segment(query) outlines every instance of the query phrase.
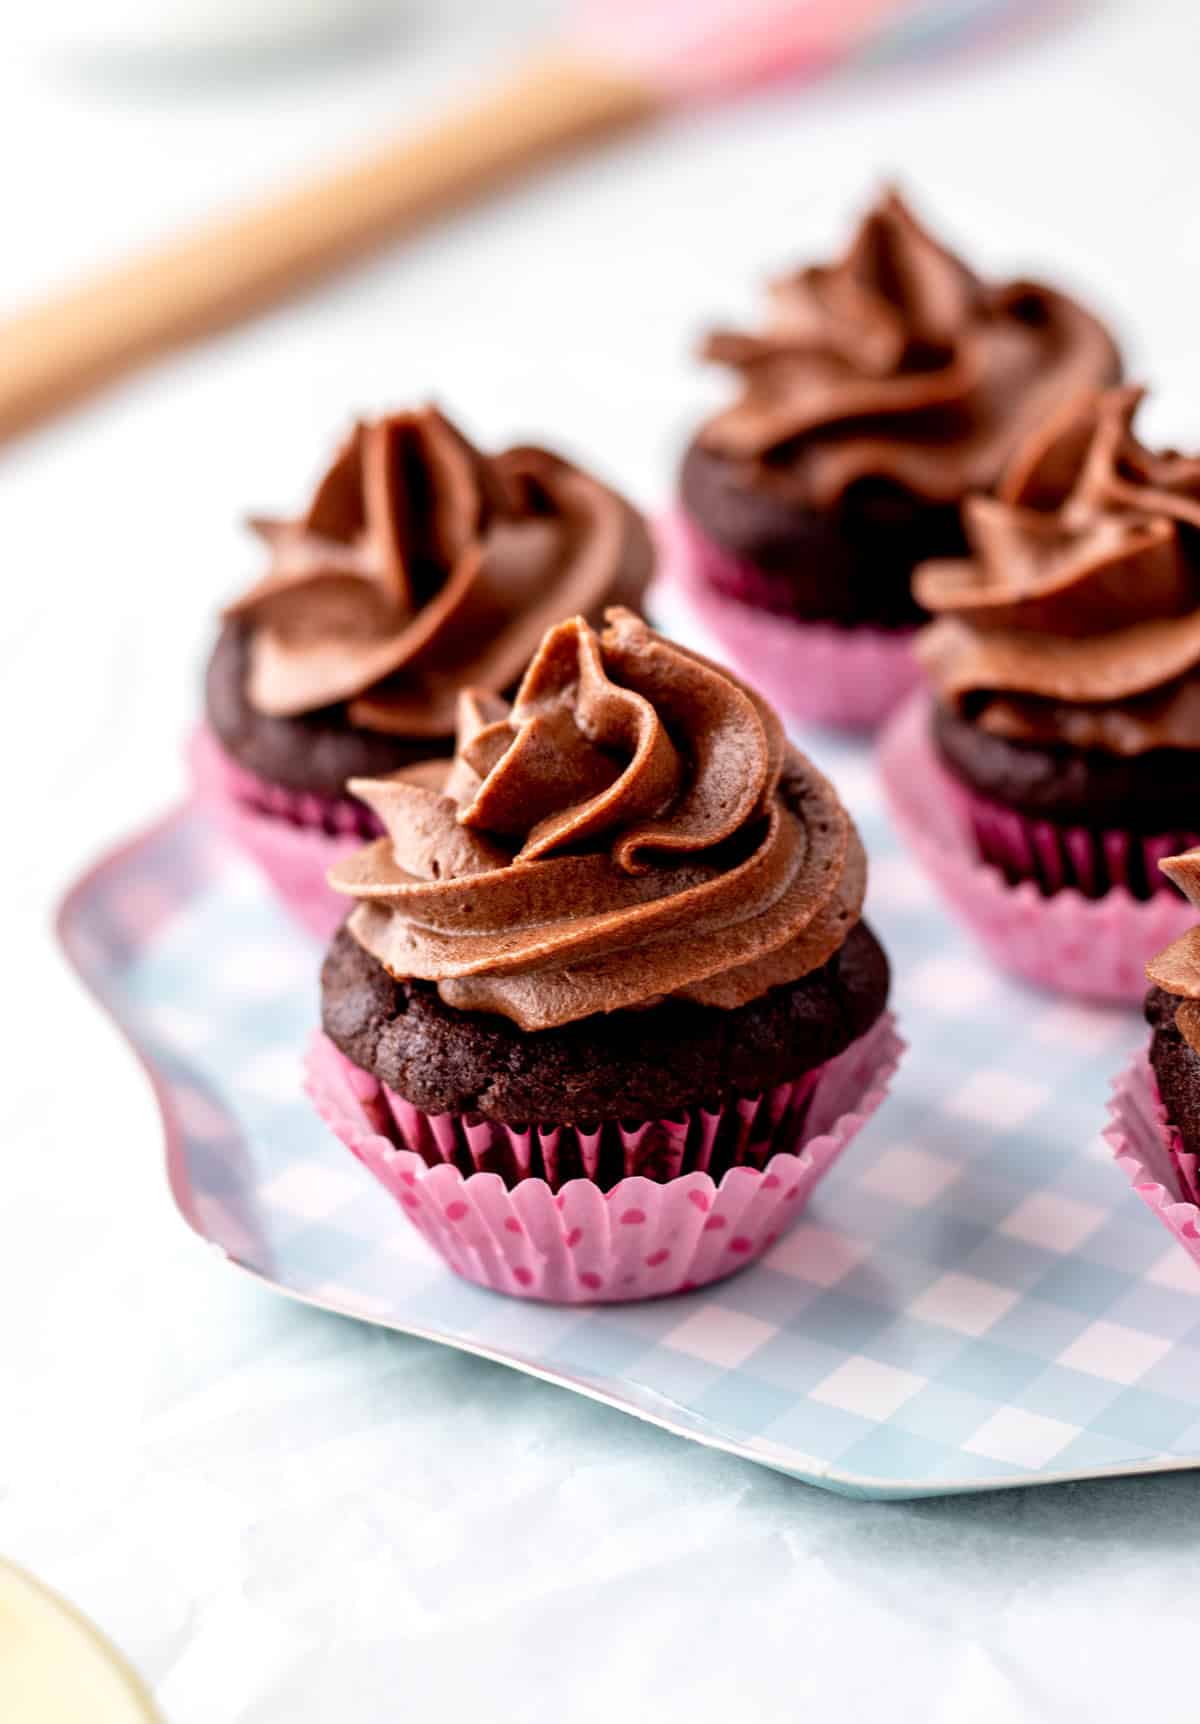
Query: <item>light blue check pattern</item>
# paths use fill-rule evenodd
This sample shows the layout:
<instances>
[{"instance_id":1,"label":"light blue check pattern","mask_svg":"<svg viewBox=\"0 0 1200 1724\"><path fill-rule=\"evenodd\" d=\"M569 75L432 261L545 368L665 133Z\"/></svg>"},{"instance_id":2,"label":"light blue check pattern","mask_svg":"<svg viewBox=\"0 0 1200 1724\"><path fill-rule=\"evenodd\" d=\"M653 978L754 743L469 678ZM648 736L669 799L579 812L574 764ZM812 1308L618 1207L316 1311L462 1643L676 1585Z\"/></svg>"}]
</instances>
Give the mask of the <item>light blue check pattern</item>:
<instances>
[{"instance_id":1,"label":"light blue check pattern","mask_svg":"<svg viewBox=\"0 0 1200 1724\"><path fill-rule=\"evenodd\" d=\"M910 1048L887 1103L822 1184L799 1224L755 1267L704 1291L643 1305L582 1310L530 1306L462 1284L433 1257L390 1200L314 1116L300 1091L300 1055L316 1018L317 949L292 929L248 869L222 851L196 814L184 813L96 875L69 900L62 929L70 954L135 1039L166 1087L177 1136L177 1194L195 1226L239 1262L284 1289L338 1310L476 1350L597 1395L675 1430L831 1488L862 1495L912 1495L1200 1462L1200 1274L1132 1193L1101 1140L1109 1081L1144 1034L1135 1013L1086 1008L1034 993L997 975L944 915L888 831L865 748L821 737L808 745L854 808L873 860L869 913L895 963L895 1007Z\"/></svg>"}]
</instances>

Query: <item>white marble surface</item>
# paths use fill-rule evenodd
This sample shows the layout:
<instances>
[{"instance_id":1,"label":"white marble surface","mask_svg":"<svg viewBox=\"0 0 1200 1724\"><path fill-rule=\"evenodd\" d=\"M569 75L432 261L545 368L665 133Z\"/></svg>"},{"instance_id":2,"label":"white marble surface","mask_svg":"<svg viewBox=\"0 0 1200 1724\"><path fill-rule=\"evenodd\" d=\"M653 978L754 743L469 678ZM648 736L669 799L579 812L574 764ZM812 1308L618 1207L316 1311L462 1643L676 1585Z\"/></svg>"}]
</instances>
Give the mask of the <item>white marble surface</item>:
<instances>
[{"instance_id":1,"label":"white marble surface","mask_svg":"<svg viewBox=\"0 0 1200 1724\"><path fill-rule=\"evenodd\" d=\"M688 337L710 317L748 308L760 267L825 245L880 172L895 172L984 265L1045 265L1083 285L1120 320L1136 365L1158 388L1151 431L1200 442L1199 225L1195 219L1198 14L1190 0L1128 0L982 63L773 97L624 145L451 224L301 306L195 353L3 455L0 490L6 565L0 679L9 819L4 874L6 1073L0 1092L0 1546L93 1613L153 1683L172 1724L370 1724L401 1717L498 1721L875 1719L908 1723L1195 1716L1187 1669L1200 1478L1188 1475L896 1507L846 1503L678 1441L502 1369L291 1306L223 1268L176 1221L165 1190L153 1106L132 1060L53 955L46 919L60 888L91 854L174 798L213 608L253 567L240 513L293 505L350 411L435 392L484 437L553 432L651 503L664 495L681 432L715 387L688 360ZM13 304L72 270L433 106L477 61L515 46L543 7L458 4L421 15L373 55L270 81L101 88L8 61L0 72L0 130L8 162L1 299Z\"/></svg>"}]
</instances>

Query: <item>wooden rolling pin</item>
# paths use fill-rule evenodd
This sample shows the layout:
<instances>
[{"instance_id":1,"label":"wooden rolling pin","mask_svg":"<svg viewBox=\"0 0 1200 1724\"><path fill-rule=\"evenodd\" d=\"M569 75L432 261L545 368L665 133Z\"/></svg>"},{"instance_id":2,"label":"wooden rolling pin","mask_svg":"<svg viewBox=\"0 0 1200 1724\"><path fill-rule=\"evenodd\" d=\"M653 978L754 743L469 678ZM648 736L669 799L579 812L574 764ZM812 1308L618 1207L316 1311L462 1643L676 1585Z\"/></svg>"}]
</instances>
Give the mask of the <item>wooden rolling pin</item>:
<instances>
[{"instance_id":1,"label":"wooden rolling pin","mask_svg":"<svg viewBox=\"0 0 1200 1724\"><path fill-rule=\"evenodd\" d=\"M11 437L154 358L275 303L350 260L516 175L606 133L650 119L665 103L651 81L563 52L532 61L417 137L390 142L373 153L238 213L224 215L0 325L0 438Z\"/></svg>"},{"instance_id":2,"label":"wooden rolling pin","mask_svg":"<svg viewBox=\"0 0 1200 1724\"><path fill-rule=\"evenodd\" d=\"M767 8L748 8L743 0L576 0L575 45L549 50L418 136L390 142L368 156L239 213L223 216L0 325L0 439L14 435L169 350L234 323L312 283L323 274L525 171L607 134L647 121L671 106L738 94L779 76L823 76L868 43L878 44L896 22L923 15L928 32L941 13L961 14L961 0L777 0Z\"/></svg>"}]
</instances>

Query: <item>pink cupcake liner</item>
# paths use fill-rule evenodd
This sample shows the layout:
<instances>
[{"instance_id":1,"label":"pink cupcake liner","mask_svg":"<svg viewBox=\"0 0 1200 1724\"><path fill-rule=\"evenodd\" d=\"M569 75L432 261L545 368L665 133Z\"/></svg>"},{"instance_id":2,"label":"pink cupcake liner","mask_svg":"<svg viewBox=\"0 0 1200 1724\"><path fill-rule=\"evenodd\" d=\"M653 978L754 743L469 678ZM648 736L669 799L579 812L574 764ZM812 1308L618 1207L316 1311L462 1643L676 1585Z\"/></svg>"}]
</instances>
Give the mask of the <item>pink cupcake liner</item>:
<instances>
[{"instance_id":1,"label":"pink cupcake liner","mask_svg":"<svg viewBox=\"0 0 1200 1724\"><path fill-rule=\"evenodd\" d=\"M1079 826L1061 826L1047 820L1029 817L980 796L953 780L983 860L1000 869L1011 884L1031 879L1048 895L1074 886L1085 898L1101 898L1114 887L1121 887L1141 901L1160 892L1177 898L1177 891L1159 868L1159 860L1200 844L1199 835L1182 831L1145 837L1121 832L1099 832Z\"/></svg>"},{"instance_id":2,"label":"pink cupcake liner","mask_svg":"<svg viewBox=\"0 0 1200 1724\"><path fill-rule=\"evenodd\" d=\"M1181 1134L1172 1127L1170 1145L1172 1161L1179 1183L1182 1196L1194 1204L1200 1205L1200 1156L1184 1149Z\"/></svg>"},{"instance_id":3,"label":"pink cupcake liner","mask_svg":"<svg viewBox=\"0 0 1200 1724\"><path fill-rule=\"evenodd\" d=\"M606 1191L587 1177L569 1177L556 1192L549 1178L530 1171L510 1186L496 1171L462 1171L487 1162L504 1128L443 1116L421 1115L347 1060L323 1034L314 1037L306 1064L306 1089L331 1129L394 1197L406 1216L455 1273L479 1285L518 1297L568 1304L630 1301L689 1290L729 1276L767 1251L799 1215L815 1185L882 1102L904 1047L887 1013L868 1033L801 1083L719 1110L696 1132L696 1119L600 1128L618 1138L627 1164L637 1164L648 1129L678 1147L680 1166L690 1157L691 1169L660 1180L628 1174ZM553 1167L567 1136L581 1158L596 1131L539 1125L510 1131L508 1153L515 1165ZM715 1178L698 1165L704 1133L714 1141L730 1119L747 1158ZM420 1148L399 1148L394 1140L398 1128L405 1141Z\"/></svg>"},{"instance_id":4,"label":"pink cupcake liner","mask_svg":"<svg viewBox=\"0 0 1200 1724\"><path fill-rule=\"evenodd\" d=\"M930 878L999 965L1050 989L1081 997L1139 1003L1146 992L1145 963L1194 924L1195 913L1178 894L1162 892L1138 899L1123 884L1114 884L1100 897L1087 897L1073 884L1047 894L1035 878L1011 882L1003 871L981 855L967 795L939 762L931 737L929 696L914 696L889 723L881 739L877 761L894 824ZM1123 852L1115 833L1101 838L1108 870L1123 857L1126 868L1132 867L1128 839ZM1039 865L1049 871L1055 852L1049 850ZM1069 851L1064 852L1073 869L1081 864ZM1149 862L1150 850L1138 862Z\"/></svg>"},{"instance_id":5,"label":"pink cupcake liner","mask_svg":"<svg viewBox=\"0 0 1200 1724\"><path fill-rule=\"evenodd\" d=\"M799 1080L715 1111L688 1109L679 1118L626 1125L612 1119L595 1125L515 1127L484 1120L473 1122L453 1114L429 1115L385 1087L382 1094L402 1142L431 1166L451 1162L464 1174L493 1171L509 1186L531 1177L543 1178L555 1193L574 1176L605 1186L618 1176L642 1175L662 1182L698 1169L717 1179L731 1166L761 1167L780 1143L793 1142L802 1130L818 1073L811 1071Z\"/></svg>"},{"instance_id":6,"label":"pink cupcake liner","mask_svg":"<svg viewBox=\"0 0 1200 1724\"><path fill-rule=\"evenodd\" d=\"M828 624L810 623L765 609L752 601L762 578L703 538L678 510L659 523L659 582L679 592L702 625L710 632L734 668L769 701L791 719L853 729L874 729L919 682L921 674L911 647L915 630L886 631L867 627L841 628ZM746 593L746 601L731 596L731 589Z\"/></svg>"},{"instance_id":7,"label":"pink cupcake liner","mask_svg":"<svg viewBox=\"0 0 1200 1724\"><path fill-rule=\"evenodd\" d=\"M1104 1133L1117 1162L1138 1195L1177 1240L1195 1264L1200 1265L1200 1159L1183 1150L1179 1134L1169 1122L1146 1050L1140 1051L1115 1082L1109 1107L1110 1123Z\"/></svg>"},{"instance_id":8,"label":"pink cupcake liner","mask_svg":"<svg viewBox=\"0 0 1200 1724\"><path fill-rule=\"evenodd\" d=\"M347 900L329 887L325 877L331 865L379 833L380 827L369 809L350 798L328 798L292 791L255 777L230 758L207 727L199 727L191 739L188 754L195 798L227 838L256 864L269 881L280 901L304 928L324 942L347 914Z\"/></svg>"}]
</instances>

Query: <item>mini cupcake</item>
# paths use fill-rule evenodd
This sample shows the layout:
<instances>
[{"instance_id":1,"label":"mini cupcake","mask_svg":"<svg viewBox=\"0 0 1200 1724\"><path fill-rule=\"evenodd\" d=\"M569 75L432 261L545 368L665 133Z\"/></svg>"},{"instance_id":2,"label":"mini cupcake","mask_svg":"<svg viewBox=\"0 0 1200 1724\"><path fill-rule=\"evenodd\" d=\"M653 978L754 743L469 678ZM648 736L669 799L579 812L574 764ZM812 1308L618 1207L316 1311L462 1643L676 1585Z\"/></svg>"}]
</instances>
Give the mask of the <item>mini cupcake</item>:
<instances>
[{"instance_id":1,"label":"mini cupcake","mask_svg":"<svg viewBox=\"0 0 1200 1724\"><path fill-rule=\"evenodd\" d=\"M913 583L918 600L938 619L921 634L917 650L935 693L899 716L883 750L884 773L898 818L935 875L1003 957L1024 972L1075 991L1140 998L1144 963L1178 928L1185 907L1157 862L1193 843L1200 809L1200 460L1146 451L1132 432L1140 391L1116 388L1050 421L1017 457L997 499L973 498L964 508L970 556L922 566Z\"/></svg>"},{"instance_id":2,"label":"mini cupcake","mask_svg":"<svg viewBox=\"0 0 1200 1724\"><path fill-rule=\"evenodd\" d=\"M1051 288L1027 281L986 284L924 230L893 191L870 210L841 261L802 269L773 283L767 329L759 336L717 332L706 342L706 357L733 367L743 384L737 401L700 428L682 463L680 510L670 526L668 567L736 663L784 710L798 718L860 726L876 723L918 679L908 645L924 612L909 590L912 571L922 561L966 551L960 507L968 493L991 490L1018 447L1053 407L1118 378L1119 354L1104 327L1077 303Z\"/></svg>"},{"instance_id":3,"label":"mini cupcake","mask_svg":"<svg viewBox=\"0 0 1200 1724\"><path fill-rule=\"evenodd\" d=\"M1195 908L1200 907L1200 848L1161 861L1162 870L1188 900L1193 925L1146 966L1151 985L1143 1007L1152 1032L1148 1052L1140 1052L1115 1087L1108 1138L1125 1173L1139 1195L1173 1233L1196 1262L1200 1263L1200 928L1194 925Z\"/></svg>"},{"instance_id":4,"label":"mini cupcake","mask_svg":"<svg viewBox=\"0 0 1200 1724\"><path fill-rule=\"evenodd\" d=\"M1192 1202L1200 1202L1200 969L1200 929L1194 925L1147 965L1147 976L1152 985L1145 1001L1145 1015L1152 1028L1149 1059L1170 1126L1172 1151L1183 1191ZM1183 892L1192 908L1200 906L1200 847L1162 861L1162 872Z\"/></svg>"},{"instance_id":5,"label":"mini cupcake","mask_svg":"<svg viewBox=\"0 0 1200 1724\"><path fill-rule=\"evenodd\" d=\"M701 1284L742 1266L773 1243L824 1170L879 1102L900 1050L887 1015L888 965L860 914L867 866L857 832L829 783L786 742L773 711L724 670L657 635L629 611L613 608L601 635L578 616L547 632L511 704L484 692L461 697L455 758L352 785L387 834L333 867L330 881L354 906L330 947L322 974L323 1028L310 1059L310 1090L326 1118L460 1274L503 1291L566 1302L634 1298Z\"/></svg>"},{"instance_id":6,"label":"mini cupcake","mask_svg":"<svg viewBox=\"0 0 1200 1724\"><path fill-rule=\"evenodd\" d=\"M207 725L193 742L196 787L227 831L265 870L289 908L323 938L344 909L323 878L336 857L381 830L372 811L344 789L353 776L380 777L453 748L457 690L468 683L490 694L512 689L546 628L577 612L598 619L609 602L638 605L653 561L645 524L629 505L591 476L545 450L519 446L492 457L479 452L442 414L431 407L356 425L300 519L253 522L268 551L268 571L226 614L206 679Z\"/></svg>"}]
</instances>

